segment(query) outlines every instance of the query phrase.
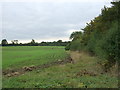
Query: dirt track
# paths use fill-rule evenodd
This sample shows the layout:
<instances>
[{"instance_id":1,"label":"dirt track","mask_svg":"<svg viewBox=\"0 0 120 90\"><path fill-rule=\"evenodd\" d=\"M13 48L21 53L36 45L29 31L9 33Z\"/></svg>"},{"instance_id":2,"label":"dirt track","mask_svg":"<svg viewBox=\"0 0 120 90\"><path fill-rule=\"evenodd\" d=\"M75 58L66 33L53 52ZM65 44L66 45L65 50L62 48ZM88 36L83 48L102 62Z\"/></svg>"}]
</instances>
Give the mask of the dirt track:
<instances>
[{"instance_id":1,"label":"dirt track","mask_svg":"<svg viewBox=\"0 0 120 90\"><path fill-rule=\"evenodd\" d=\"M3 75L9 77L18 76L23 74L27 72L33 71L34 70L47 68L55 65L63 64L70 63L74 63L73 59L70 57L69 57L64 60L60 60L53 62L52 62L38 66L34 66L34 65L28 67L28 66L21 67L23 68L9 70L8 68L8 70L4 70L3 73Z\"/></svg>"}]
</instances>

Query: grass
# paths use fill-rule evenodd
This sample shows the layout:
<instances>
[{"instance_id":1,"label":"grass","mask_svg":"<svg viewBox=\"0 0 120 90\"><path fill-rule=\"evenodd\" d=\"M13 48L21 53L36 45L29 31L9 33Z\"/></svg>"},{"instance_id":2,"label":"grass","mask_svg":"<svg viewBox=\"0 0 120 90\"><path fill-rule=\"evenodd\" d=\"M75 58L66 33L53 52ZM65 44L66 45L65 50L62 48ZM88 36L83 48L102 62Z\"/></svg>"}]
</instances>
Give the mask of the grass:
<instances>
[{"instance_id":1,"label":"grass","mask_svg":"<svg viewBox=\"0 0 120 90\"><path fill-rule=\"evenodd\" d=\"M42 46L44 47L36 46L31 46L33 47L25 46L19 46L15 47L3 47L2 50L3 63L2 65L3 69L13 68L17 68L22 67L28 65L26 66L33 65L39 65L54 61L59 59L63 59L68 55L65 52L64 47L57 47L53 46L51 47L47 46L49 47Z\"/></svg>"},{"instance_id":2,"label":"grass","mask_svg":"<svg viewBox=\"0 0 120 90\"><path fill-rule=\"evenodd\" d=\"M117 88L118 83L118 79L114 71L114 73L107 72L109 73L104 73L101 67L97 62L101 60L96 57L92 56L82 52L81 53L75 52L69 52L73 60L74 58L74 64L70 63L59 65L55 65L48 68L40 69L35 70L30 72L26 72L25 74L19 76L11 77L3 77L3 88ZM6 49L6 53L8 51L14 50L11 48L14 48L15 53L16 52L24 52L19 56L25 55L23 53L26 52L28 52L29 54L24 53L27 55L25 56L30 55L30 53L29 51L33 51L33 58L34 57L35 54L37 57L38 58L40 57L45 59L37 60L39 61L35 60L34 62L37 66L38 61L41 65L41 62L47 63L50 60L51 60L51 62L60 58L62 59L66 57L67 55L65 51L64 52L64 47L55 47L52 49L53 47L20 47L23 49L19 51L17 51L21 48L14 47L7 47L3 48ZM15 65L19 62L20 65L22 65L21 62L26 61L26 59L25 59L21 61L19 61L21 60L13 62L12 65L14 67L18 67ZM7 65L4 66L8 67L10 62L8 63L2 63ZM28 64L26 63L24 64L28 65L33 63L28 62ZM35 53L35 52L38 53L39 51L39 55L37 55ZM86 74L83 73L86 72ZM13 57L15 56L14 54ZM54 59L53 57L54 54ZM48 59L49 58L50 58L52 59ZM45 61L46 59L46 62L44 62ZM12 58L11 60L13 60ZM43 61L41 60L45 60ZM36 61L37 63L35 63ZM5 51L4 52L5 54ZM4 58L3 59L4 61ZM94 75L95 74L97 75Z\"/></svg>"}]
</instances>

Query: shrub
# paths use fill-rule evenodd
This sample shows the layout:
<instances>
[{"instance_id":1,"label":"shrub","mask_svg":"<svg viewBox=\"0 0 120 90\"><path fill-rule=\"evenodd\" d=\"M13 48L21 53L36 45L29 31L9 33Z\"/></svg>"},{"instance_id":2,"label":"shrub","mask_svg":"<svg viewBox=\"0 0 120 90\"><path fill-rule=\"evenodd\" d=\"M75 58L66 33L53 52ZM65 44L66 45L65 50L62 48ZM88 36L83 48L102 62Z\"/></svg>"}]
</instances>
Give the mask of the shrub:
<instances>
[{"instance_id":1,"label":"shrub","mask_svg":"<svg viewBox=\"0 0 120 90\"><path fill-rule=\"evenodd\" d=\"M104 36L105 37L101 37L103 38L97 43L95 50L97 55L108 60L109 64L109 66L110 66L116 63L117 60L120 59L120 57L118 56L120 53L120 44L119 46L120 42L120 36L119 38L120 34L120 30L118 28L118 24L116 21L111 28L112 29L108 30Z\"/></svg>"},{"instance_id":2,"label":"shrub","mask_svg":"<svg viewBox=\"0 0 120 90\"><path fill-rule=\"evenodd\" d=\"M70 42L65 48L65 50L70 50L70 44L71 46Z\"/></svg>"},{"instance_id":3,"label":"shrub","mask_svg":"<svg viewBox=\"0 0 120 90\"><path fill-rule=\"evenodd\" d=\"M79 48L81 45L80 46L80 41L79 40L75 40L71 42L70 49L71 50L76 51L74 50L79 50Z\"/></svg>"}]
</instances>

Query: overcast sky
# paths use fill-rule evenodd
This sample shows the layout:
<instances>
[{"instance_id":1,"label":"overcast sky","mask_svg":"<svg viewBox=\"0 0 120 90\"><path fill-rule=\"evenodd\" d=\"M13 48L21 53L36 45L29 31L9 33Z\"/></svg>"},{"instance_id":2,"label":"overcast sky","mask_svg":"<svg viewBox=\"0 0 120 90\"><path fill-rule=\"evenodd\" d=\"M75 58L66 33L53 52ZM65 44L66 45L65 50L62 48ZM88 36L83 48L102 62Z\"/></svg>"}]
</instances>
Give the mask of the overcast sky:
<instances>
[{"instance_id":1,"label":"overcast sky","mask_svg":"<svg viewBox=\"0 0 120 90\"><path fill-rule=\"evenodd\" d=\"M9 41L14 40L19 40L19 42L30 42L32 38L33 39L38 42L45 41L55 41L60 39L64 41L70 40L69 39L70 34L74 31L80 31L82 27L83 28L84 28L87 22L88 22L100 14L101 10L104 6L110 6L110 2L111 0L89 0L82 1L84 0L62 0L58 2L53 0L47 0L45 1L41 0L41 2L34 1L34 2L31 0L29 2L25 1L27 2L21 1L23 2L17 2L14 0L10 2L9 2L6 0L6 2L2 2L2 4L0 4L2 6L0 12L0 29L2 25L2 39L5 38ZM1 37L1 32L0 35Z\"/></svg>"}]
</instances>

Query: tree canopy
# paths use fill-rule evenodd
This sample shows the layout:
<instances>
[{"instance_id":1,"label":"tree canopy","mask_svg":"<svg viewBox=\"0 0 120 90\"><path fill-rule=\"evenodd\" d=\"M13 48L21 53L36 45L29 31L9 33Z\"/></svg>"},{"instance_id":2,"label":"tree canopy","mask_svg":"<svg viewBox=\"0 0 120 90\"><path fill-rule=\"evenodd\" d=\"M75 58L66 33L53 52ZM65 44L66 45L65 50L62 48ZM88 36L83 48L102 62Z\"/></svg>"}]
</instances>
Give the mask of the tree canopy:
<instances>
[{"instance_id":1,"label":"tree canopy","mask_svg":"<svg viewBox=\"0 0 120 90\"><path fill-rule=\"evenodd\" d=\"M3 46L7 45L8 43L6 39L3 39L1 43Z\"/></svg>"},{"instance_id":2,"label":"tree canopy","mask_svg":"<svg viewBox=\"0 0 120 90\"><path fill-rule=\"evenodd\" d=\"M109 8L104 6L105 7L101 10L101 14L97 17L96 17L88 23L87 23L86 27L81 30L85 31L83 33L79 32L73 32L70 37L70 39L73 39L71 43L70 44L66 46L66 50L73 50L86 51L93 54L99 56L97 57L103 58L108 60L108 62L113 63L117 62L120 58L120 32L119 28L120 24L120 16L119 12L120 8L120 1L118 2L111 2L112 6L110 7Z\"/></svg>"}]
</instances>

